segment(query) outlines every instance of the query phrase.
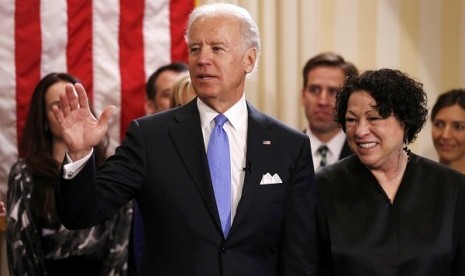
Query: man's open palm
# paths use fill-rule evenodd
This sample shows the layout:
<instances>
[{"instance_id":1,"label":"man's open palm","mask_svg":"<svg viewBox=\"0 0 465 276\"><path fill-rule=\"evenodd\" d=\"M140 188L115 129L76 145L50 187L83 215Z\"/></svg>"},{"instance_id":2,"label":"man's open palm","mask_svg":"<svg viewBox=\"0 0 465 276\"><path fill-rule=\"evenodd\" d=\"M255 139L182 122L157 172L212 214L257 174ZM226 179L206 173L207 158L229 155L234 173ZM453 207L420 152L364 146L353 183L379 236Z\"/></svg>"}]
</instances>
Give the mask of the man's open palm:
<instances>
[{"instance_id":1,"label":"man's open palm","mask_svg":"<svg viewBox=\"0 0 465 276\"><path fill-rule=\"evenodd\" d=\"M90 153L92 147L98 144L107 131L109 119L115 108L114 106L107 106L102 113L98 121L89 108L89 103L85 89L80 83L73 85L68 83L65 87L65 93L60 94L60 104L53 107L53 110L61 130L63 139L67 146L69 155L73 161L79 160Z\"/></svg>"}]
</instances>

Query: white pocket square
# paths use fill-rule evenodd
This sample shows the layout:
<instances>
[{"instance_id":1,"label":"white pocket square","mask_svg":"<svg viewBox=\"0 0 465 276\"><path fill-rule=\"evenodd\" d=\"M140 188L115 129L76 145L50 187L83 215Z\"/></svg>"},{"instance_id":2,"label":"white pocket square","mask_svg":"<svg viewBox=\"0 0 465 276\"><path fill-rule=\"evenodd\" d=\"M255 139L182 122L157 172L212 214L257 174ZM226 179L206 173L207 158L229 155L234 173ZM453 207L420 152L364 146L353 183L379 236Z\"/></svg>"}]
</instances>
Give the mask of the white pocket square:
<instances>
[{"instance_id":1,"label":"white pocket square","mask_svg":"<svg viewBox=\"0 0 465 276\"><path fill-rule=\"evenodd\" d=\"M280 184L283 182L277 173L272 176L270 173L267 173L263 175L261 180L260 185L278 184Z\"/></svg>"}]
</instances>

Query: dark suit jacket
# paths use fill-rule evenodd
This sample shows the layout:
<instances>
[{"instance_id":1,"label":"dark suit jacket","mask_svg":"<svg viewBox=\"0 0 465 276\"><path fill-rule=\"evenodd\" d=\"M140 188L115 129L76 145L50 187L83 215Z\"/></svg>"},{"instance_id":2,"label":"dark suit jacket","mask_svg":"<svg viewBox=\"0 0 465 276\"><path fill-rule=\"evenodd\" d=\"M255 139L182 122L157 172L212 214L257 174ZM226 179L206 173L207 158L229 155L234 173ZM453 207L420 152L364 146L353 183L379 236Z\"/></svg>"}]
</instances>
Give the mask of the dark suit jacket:
<instances>
[{"instance_id":1,"label":"dark suit jacket","mask_svg":"<svg viewBox=\"0 0 465 276\"><path fill-rule=\"evenodd\" d=\"M353 154L353 153L349 147L347 140L345 140L344 144L339 157L338 159L340 160Z\"/></svg>"},{"instance_id":2,"label":"dark suit jacket","mask_svg":"<svg viewBox=\"0 0 465 276\"><path fill-rule=\"evenodd\" d=\"M259 112L248 104L247 167L242 195L229 235L225 241L222 233L211 182L196 100L180 108L138 119L129 126L125 140L112 156L95 172L93 162L88 162L80 173L71 180L62 179L57 192L57 204L64 225L70 229L87 227L109 218L122 206L135 197L140 207L145 226L146 237L141 269L142 275L173 276L223 276L317 275L316 195L313 169L308 137ZM278 174L283 184L259 185L262 177L265 173Z\"/></svg>"}]
</instances>

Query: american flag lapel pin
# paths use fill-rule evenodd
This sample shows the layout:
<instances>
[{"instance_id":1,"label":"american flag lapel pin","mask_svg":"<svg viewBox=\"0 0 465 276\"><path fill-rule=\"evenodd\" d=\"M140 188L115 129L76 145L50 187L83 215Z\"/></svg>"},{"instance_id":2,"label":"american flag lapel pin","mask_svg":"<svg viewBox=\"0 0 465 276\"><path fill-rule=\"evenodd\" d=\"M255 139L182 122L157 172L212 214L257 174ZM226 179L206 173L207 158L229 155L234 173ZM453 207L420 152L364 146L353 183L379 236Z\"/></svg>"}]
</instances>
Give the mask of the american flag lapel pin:
<instances>
[{"instance_id":1,"label":"american flag lapel pin","mask_svg":"<svg viewBox=\"0 0 465 276\"><path fill-rule=\"evenodd\" d=\"M263 145L271 145L271 141L269 140L263 140Z\"/></svg>"}]
</instances>

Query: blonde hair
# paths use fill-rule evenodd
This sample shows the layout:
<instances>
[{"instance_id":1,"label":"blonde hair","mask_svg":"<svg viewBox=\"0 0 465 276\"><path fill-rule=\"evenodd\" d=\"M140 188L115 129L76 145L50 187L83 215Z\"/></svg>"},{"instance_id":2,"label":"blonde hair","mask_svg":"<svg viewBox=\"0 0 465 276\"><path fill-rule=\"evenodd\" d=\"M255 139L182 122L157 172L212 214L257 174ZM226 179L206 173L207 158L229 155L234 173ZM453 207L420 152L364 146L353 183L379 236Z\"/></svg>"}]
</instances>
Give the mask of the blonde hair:
<instances>
[{"instance_id":1,"label":"blonde hair","mask_svg":"<svg viewBox=\"0 0 465 276\"><path fill-rule=\"evenodd\" d=\"M194 90L192 86L190 76L187 74L174 83L171 89L171 93L170 106L172 108L181 106L187 103L193 99L196 95Z\"/></svg>"}]
</instances>

